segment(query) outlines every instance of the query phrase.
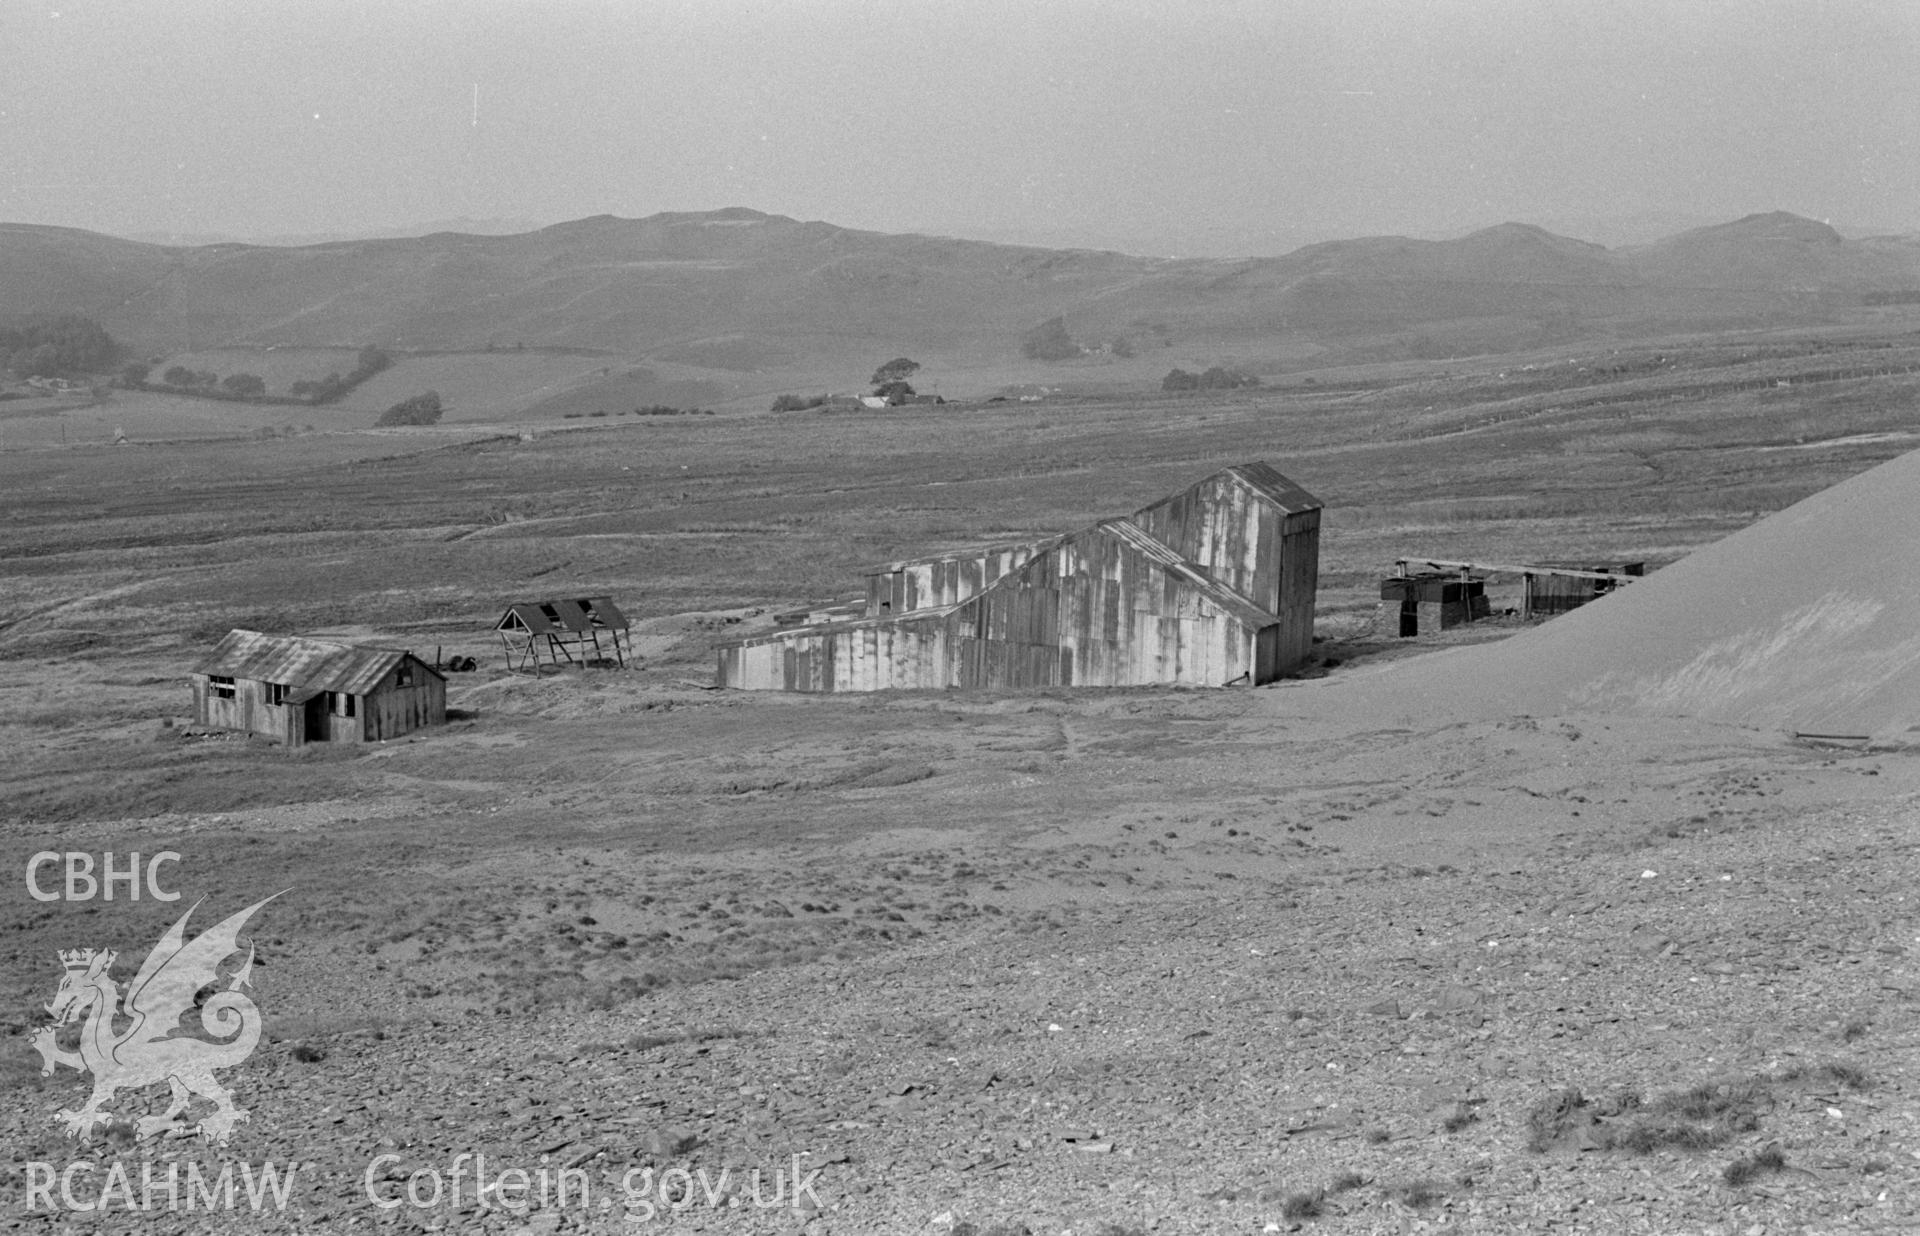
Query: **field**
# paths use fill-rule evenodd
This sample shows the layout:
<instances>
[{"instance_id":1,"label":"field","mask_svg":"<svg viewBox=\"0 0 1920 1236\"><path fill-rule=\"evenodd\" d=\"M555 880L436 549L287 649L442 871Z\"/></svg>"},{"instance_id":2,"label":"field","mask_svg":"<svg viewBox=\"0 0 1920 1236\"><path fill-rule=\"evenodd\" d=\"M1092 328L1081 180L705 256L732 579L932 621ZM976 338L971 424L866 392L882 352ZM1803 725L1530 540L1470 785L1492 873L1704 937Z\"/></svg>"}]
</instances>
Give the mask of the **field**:
<instances>
[{"instance_id":1,"label":"field","mask_svg":"<svg viewBox=\"0 0 1920 1236\"><path fill-rule=\"evenodd\" d=\"M181 904L32 902L16 875L0 962L15 1042L0 1130L14 1164L71 1158L51 1115L82 1098L76 1073L41 1079L23 1039L44 1022L62 948L118 947L130 966L195 897L207 923L280 888L255 937L269 1040L227 1079L253 1114L226 1151L110 1130L106 1156L299 1161L295 1200L269 1230L522 1230L527 1218L463 1207L378 1209L367 1198L470 1151L519 1167L577 1164L609 1198L624 1173L817 1166L819 1208L760 1210L738 1191L674 1214L673 1230L1205 1232L1907 1230L1920 1220L1912 803L1920 773L1906 752L1811 749L1728 727L1583 716L1401 725L1332 708L1351 668L1515 630L1514 621L1405 645L1372 630L1378 581L1399 557L1666 561L1914 446L1920 340L1898 319L1874 326L1296 374L1233 396L1092 395L882 412L555 419L528 440L513 422L109 446L0 436L0 657L7 852L173 850ZM1044 534L1138 507L1227 463L1266 458L1324 500L1319 664L1301 681L1246 692L1058 691L817 698L710 692L710 642L793 604L855 593L863 564L970 543ZM447 729L364 751L279 748L191 730L185 672L230 626L344 634L481 659L480 672L451 675ZM505 675L489 627L511 600L609 592L636 622L638 666L534 678ZM533 1230L650 1231L626 1196L610 1209L553 1205ZM378 1154L399 1154L397 1177L363 1175Z\"/></svg>"}]
</instances>

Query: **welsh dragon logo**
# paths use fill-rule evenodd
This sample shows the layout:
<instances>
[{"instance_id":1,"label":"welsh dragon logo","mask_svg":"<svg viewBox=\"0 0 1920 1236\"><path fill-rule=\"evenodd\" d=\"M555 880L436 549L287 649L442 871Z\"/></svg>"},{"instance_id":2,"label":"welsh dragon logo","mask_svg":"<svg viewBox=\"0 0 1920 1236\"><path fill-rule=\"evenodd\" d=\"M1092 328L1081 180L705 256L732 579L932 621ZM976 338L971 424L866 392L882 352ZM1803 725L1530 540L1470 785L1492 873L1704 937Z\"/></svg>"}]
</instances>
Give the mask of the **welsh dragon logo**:
<instances>
[{"instance_id":1,"label":"welsh dragon logo","mask_svg":"<svg viewBox=\"0 0 1920 1236\"><path fill-rule=\"evenodd\" d=\"M261 1015L255 1003L239 990L249 983L255 953L249 943L245 964L223 981L219 965L239 951L238 935L249 918L274 897L267 897L184 943L187 921L200 903L196 902L160 939L130 984L124 999L109 973L117 953L90 948L58 954L66 972L51 1004L44 1006L54 1021L37 1032L32 1043L43 1059L43 1076L62 1066L94 1074L91 1099L79 1110L62 1110L56 1115L70 1136L90 1141L94 1128L113 1119L105 1108L121 1090L137 1090L164 1081L171 1089L171 1104L165 1112L136 1121L137 1135L144 1139L172 1127L196 1094L217 1108L198 1122L197 1133L215 1143L225 1143L234 1127L248 1116L213 1072L237 1065L253 1052L261 1035ZM57 1046L56 1031L84 1017L77 1053ZM181 1019L190 1012L197 1014L185 1027Z\"/></svg>"}]
</instances>

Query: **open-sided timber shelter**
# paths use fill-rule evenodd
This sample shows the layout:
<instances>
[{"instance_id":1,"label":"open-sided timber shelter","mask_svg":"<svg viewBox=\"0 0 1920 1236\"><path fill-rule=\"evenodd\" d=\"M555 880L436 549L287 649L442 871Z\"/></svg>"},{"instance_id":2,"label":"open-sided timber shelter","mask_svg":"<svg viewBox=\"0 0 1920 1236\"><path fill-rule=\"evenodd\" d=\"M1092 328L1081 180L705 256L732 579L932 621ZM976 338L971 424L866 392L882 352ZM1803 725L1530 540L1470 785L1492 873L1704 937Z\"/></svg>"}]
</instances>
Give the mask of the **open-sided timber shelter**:
<instances>
[{"instance_id":1,"label":"open-sided timber shelter","mask_svg":"<svg viewBox=\"0 0 1920 1236\"><path fill-rule=\"evenodd\" d=\"M393 738L446 721L446 680L438 671L408 651L233 629L192 672L195 720L201 726L245 731L297 746L312 742L369 742Z\"/></svg>"},{"instance_id":2,"label":"open-sided timber shelter","mask_svg":"<svg viewBox=\"0 0 1920 1236\"><path fill-rule=\"evenodd\" d=\"M1232 466L1142 510L1056 538L891 563L868 572L865 613L847 620L799 625L728 640L718 645L718 686L815 692L867 691L894 688L1175 685L1213 686L1268 682L1301 665L1311 653L1321 502L1264 462Z\"/></svg>"},{"instance_id":3,"label":"open-sided timber shelter","mask_svg":"<svg viewBox=\"0 0 1920 1236\"><path fill-rule=\"evenodd\" d=\"M1615 589L1623 580L1645 576L1644 562L1594 565L1575 563L1538 564L1531 567L1525 577L1522 613L1529 617L1549 616L1569 612Z\"/></svg>"},{"instance_id":4,"label":"open-sided timber shelter","mask_svg":"<svg viewBox=\"0 0 1920 1236\"><path fill-rule=\"evenodd\" d=\"M1587 566L1563 563L1507 565L1452 560L1403 558L1396 561L1396 574L1382 581L1379 617L1387 631L1395 631L1401 638L1427 634L1490 616L1490 604L1484 594L1486 573L1517 574L1523 576L1522 618L1549 617L1570 611L1645 575L1645 564L1640 562ZM1435 569L1424 571L1409 570L1417 565Z\"/></svg>"},{"instance_id":5,"label":"open-sided timber shelter","mask_svg":"<svg viewBox=\"0 0 1920 1236\"><path fill-rule=\"evenodd\" d=\"M610 597L519 602L510 606L495 626L501 638L509 671L541 672L541 647L546 649L549 663L557 668L563 660L578 665L605 661L608 648L615 662L624 668L626 650L622 639L630 624ZM603 648L602 635L608 640Z\"/></svg>"}]
</instances>

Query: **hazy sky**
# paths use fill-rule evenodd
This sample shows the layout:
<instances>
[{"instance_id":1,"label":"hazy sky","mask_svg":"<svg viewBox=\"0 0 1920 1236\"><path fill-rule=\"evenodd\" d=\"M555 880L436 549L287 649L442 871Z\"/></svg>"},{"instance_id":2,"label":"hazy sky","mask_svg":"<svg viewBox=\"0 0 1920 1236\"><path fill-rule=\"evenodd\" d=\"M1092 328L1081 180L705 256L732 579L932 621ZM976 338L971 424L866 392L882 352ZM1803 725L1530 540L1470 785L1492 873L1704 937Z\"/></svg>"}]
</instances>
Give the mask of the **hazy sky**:
<instances>
[{"instance_id":1,"label":"hazy sky","mask_svg":"<svg viewBox=\"0 0 1920 1236\"><path fill-rule=\"evenodd\" d=\"M892 0L5 0L0 5L0 219L131 233L274 235L362 231L451 218L557 220L739 205L849 226L1184 253L1271 253L1316 238L1386 232L1433 234L1514 219L1564 225L1627 216L1713 220L1779 208L1851 226L1920 231L1920 3L1915 0L1406 0Z\"/></svg>"}]
</instances>

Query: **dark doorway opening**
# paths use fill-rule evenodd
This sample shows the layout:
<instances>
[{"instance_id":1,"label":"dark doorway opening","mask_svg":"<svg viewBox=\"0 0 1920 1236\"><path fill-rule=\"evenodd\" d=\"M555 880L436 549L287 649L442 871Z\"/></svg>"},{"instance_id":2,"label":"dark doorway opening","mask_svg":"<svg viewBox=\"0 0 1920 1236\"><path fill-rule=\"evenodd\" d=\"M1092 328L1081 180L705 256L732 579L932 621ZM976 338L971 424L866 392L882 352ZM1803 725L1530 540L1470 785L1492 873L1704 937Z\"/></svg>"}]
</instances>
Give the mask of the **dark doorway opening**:
<instances>
[{"instance_id":1,"label":"dark doorway opening","mask_svg":"<svg viewBox=\"0 0 1920 1236\"><path fill-rule=\"evenodd\" d=\"M329 710L330 694L322 691L306 701L304 705L304 733L306 742L328 741L330 737Z\"/></svg>"}]
</instances>

